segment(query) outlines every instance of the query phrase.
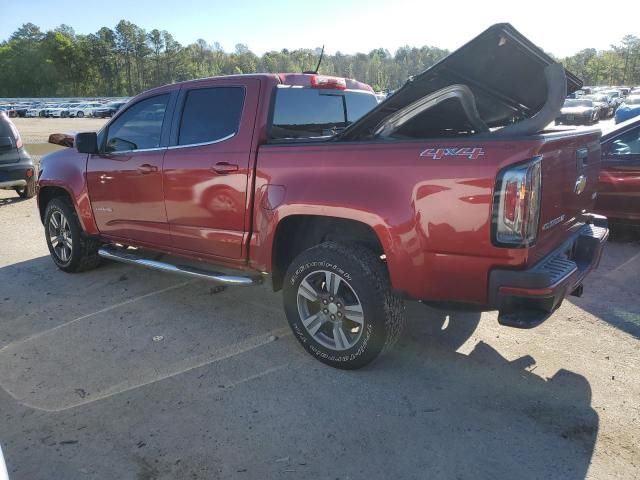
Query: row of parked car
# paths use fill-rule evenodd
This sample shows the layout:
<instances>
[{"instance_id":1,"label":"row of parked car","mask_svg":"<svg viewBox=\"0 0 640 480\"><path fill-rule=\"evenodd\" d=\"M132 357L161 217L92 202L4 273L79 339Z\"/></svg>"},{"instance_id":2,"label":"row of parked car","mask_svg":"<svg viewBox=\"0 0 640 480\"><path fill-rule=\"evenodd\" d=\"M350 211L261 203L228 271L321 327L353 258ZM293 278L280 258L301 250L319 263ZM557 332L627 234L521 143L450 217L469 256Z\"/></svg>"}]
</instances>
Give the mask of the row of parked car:
<instances>
[{"instance_id":1,"label":"row of parked car","mask_svg":"<svg viewBox=\"0 0 640 480\"><path fill-rule=\"evenodd\" d=\"M555 124L580 125L592 125L602 120L614 117L616 124L634 117L640 114L640 87L620 87L616 88L610 87L585 87L568 96L560 113L555 120Z\"/></svg>"},{"instance_id":2,"label":"row of parked car","mask_svg":"<svg viewBox=\"0 0 640 480\"><path fill-rule=\"evenodd\" d=\"M47 118L78 118L91 117L104 118L113 116L127 101L127 99L113 101L84 101L57 103L47 103L37 102L17 103L0 105L0 111L4 111L9 117L28 117L32 118L36 117Z\"/></svg>"}]
</instances>

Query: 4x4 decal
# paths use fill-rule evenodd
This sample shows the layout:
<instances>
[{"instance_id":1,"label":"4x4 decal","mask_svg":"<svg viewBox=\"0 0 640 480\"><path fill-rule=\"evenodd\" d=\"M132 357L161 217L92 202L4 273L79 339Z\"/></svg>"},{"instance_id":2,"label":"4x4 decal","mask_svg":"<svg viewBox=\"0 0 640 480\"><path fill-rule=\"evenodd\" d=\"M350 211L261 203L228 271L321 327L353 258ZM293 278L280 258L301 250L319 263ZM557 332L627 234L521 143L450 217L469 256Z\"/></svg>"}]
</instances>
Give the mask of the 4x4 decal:
<instances>
[{"instance_id":1,"label":"4x4 decal","mask_svg":"<svg viewBox=\"0 0 640 480\"><path fill-rule=\"evenodd\" d=\"M420 157L428 157L434 159L441 159L447 156L462 156L474 160L484 155L484 149L480 147L475 147L455 148L447 147L445 148L427 148L420 153Z\"/></svg>"}]
</instances>

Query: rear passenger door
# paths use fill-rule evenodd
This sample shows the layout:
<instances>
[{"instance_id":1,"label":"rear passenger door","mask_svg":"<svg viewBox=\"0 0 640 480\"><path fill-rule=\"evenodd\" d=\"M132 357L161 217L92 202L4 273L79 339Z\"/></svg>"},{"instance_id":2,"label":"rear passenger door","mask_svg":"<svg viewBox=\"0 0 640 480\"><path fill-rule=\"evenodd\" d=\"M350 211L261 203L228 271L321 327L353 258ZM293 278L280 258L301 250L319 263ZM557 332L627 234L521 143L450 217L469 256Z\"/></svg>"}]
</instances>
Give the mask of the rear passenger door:
<instances>
[{"instance_id":1,"label":"rear passenger door","mask_svg":"<svg viewBox=\"0 0 640 480\"><path fill-rule=\"evenodd\" d=\"M183 250L234 260L241 259L250 220L247 214L247 198L249 175L253 150L253 135L260 85L258 79L222 79L196 82L182 88L178 101L172 127L170 145L164 158L163 179L166 210L174 247Z\"/></svg>"}]
</instances>

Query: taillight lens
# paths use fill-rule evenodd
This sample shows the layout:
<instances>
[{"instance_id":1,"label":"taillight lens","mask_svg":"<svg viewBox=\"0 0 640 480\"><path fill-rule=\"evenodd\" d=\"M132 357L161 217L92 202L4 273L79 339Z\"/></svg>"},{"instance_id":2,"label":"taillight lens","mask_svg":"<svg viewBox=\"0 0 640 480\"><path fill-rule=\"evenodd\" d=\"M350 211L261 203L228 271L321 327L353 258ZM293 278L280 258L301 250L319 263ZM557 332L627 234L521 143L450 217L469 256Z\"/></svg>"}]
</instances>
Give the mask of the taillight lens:
<instances>
[{"instance_id":1,"label":"taillight lens","mask_svg":"<svg viewBox=\"0 0 640 480\"><path fill-rule=\"evenodd\" d=\"M535 244L539 224L541 183L541 158L539 157L529 162L503 170L499 176L496 184L493 219L493 230L494 242L500 246L519 247L526 247Z\"/></svg>"}]
</instances>

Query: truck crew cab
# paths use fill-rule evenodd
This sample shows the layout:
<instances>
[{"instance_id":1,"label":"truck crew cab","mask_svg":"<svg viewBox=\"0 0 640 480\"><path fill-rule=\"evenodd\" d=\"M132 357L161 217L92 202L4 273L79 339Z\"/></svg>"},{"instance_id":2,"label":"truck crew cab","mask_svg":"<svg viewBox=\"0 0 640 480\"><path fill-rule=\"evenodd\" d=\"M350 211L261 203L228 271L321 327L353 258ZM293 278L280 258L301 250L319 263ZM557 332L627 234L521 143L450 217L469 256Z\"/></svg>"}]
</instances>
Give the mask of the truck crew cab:
<instances>
[{"instance_id":1,"label":"truck crew cab","mask_svg":"<svg viewBox=\"0 0 640 480\"><path fill-rule=\"evenodd\" d=\"M38 204L52 261L64 271L75 272L95 268L104 257L229 285L252 285L269 273L275 290L283 290L284 310L296 338L311 355L331 366L348 369L365 366L398 337L403 321L403 299L460 304L480 310L498 310L501 324L524 328L536 326L554 312L569 293L581 294L584 277L597 265L608 234L606 218L592 214L600 165L599 130L547 130L569 92L579 89L582 83L506 23L495 25L423 73L409 79L403 87L378 105L370 86L348 79L311 74L263 74L208 78L156 88L136 96L98 132L76 134L75 146L46 156L39 172Z\"/></svg>"}]
</instances>

